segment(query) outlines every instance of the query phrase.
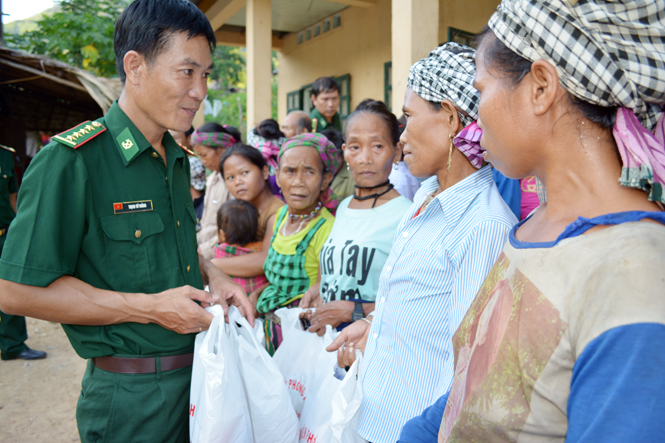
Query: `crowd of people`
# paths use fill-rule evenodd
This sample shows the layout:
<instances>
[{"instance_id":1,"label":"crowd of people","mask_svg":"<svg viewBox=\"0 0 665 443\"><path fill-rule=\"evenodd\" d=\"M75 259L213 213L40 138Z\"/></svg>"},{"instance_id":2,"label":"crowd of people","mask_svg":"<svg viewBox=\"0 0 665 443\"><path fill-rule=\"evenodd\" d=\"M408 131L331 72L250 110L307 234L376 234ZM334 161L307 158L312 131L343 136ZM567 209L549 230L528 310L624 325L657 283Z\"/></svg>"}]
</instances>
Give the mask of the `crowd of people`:
<instances>
[{"instance_id":1,"label":"crowd of people","mask_svg":"<svg viewBox=\"0 0 665 443\"><path fill-rule=\"evenodd\" d=\"M277 309L298 307L309 332L323 335L329 325L340 332L329 348L342 368L351 366L362 351L362 396L357 433L372 443L507 441L660 441L665 433L665 380L661 373L665 360L665 251L665 116L665 25L662 1L623 2L503 0L477 39L477 49L454 43L443 44L411 67L400 120L382 101L366 99L341 124L339 84L325 76L312 84L312 114L294 110L280 123L268 118L243 136L236 127L210 122L193 129L191 108L203 101L214 36L205 16L188 1L168 0L170 8L156 7L157 0L135 0L116 23L115 50L124 93L98 125L107 133L74 147L56 141L36 156L19 193L19 206L0 261L0 306L3 311L61 322L78 354L90 360L76 414L82 441L110 440L187 441L187 405L193 334L208 328L212 316L202 308L214 303L238 305L250 322L263 317L266 350L272 355L283 340ZM186 71L174 82L153 64ZM46 252L36 244L55 245Z\"/></svg>"}]
</instances>

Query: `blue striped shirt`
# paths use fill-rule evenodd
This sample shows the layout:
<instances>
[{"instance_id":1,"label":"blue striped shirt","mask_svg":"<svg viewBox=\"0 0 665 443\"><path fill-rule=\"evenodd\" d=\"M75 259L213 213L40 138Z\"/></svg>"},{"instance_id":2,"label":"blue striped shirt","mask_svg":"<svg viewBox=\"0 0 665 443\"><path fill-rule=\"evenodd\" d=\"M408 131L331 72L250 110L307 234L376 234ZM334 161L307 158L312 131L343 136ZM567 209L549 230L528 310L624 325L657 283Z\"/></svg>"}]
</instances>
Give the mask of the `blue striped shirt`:
<instances>
[{"instance_id":1,"label":"blue striped shirt","mask_svg":"<svg viewBox=\"0 0 665 443\"><path fill-rule=\"evenodd\" d=\"M502 250L508 233L517 220L501 197L493 180L491 168L487 166L439 194L418 217L413 218L427 197L440 186L436 176L425 181L414 197L414 202L398 226L390 254L380 276L376 307L363 362L363 396L358 427L359 435L373 443L395 443L405 423L431 405L450 388L454 373L454 359L451 339L490 269Z\"/></svg>"}]
</instances>

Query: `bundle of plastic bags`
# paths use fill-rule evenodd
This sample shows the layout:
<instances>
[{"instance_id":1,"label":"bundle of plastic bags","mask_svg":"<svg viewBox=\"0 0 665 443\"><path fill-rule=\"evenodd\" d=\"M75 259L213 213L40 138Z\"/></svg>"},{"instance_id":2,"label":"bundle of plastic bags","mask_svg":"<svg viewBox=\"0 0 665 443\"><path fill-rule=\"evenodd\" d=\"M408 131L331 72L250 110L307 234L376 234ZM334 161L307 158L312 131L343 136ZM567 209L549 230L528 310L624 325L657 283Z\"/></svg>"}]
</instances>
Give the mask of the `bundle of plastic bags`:
<instances>
[{"instance_id":1,"label":"bundle of plastic bags","mask_svg":"<svg viewBox=\"0 0 665 443\"><path fill-rule=\"evenodd\" d=\"M366 442L356 432L359 410L362 397L360 366L362 356L359 351L356 355L356 360L344 377L340 379L339 372L336 376L337 360L336 354L325 351L337 335L329 325L322 337L303 330L300 325L299 316L303 309L297 308L276 310L275 314L281 319L283 341L273 358L283 375L295 409L300 419L299 443L361 443Z\"/></svg>"},{"instance_id":2,"label":"bundle of plastic bags","mask_svg":"<svg viewBox=\"0 0 665 443\"><path fill-rule=\"evenodd\" d=\"M257 321L253 329L234 307L230 307L229 324L225 323L222 307L214 306L209 309L215 316L209 329L196 336L190 399L190 442L195 443L261 443L265 442L292 443L298 441L299 423L281 373L263 346L262 322Z\"/></svg>"}]
</instances>

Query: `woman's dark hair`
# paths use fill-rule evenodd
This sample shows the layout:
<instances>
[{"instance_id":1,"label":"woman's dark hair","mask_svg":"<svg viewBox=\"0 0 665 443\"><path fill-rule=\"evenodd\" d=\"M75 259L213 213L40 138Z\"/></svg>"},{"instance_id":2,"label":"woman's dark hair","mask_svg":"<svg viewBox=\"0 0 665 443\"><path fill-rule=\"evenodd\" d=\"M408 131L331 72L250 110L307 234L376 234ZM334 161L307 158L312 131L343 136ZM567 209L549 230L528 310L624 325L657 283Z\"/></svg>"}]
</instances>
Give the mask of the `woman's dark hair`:
<instances>
[{"instance_id":1,"label":"woman's dark hair","mask_svg":"<svg viewBox=\"0 0 665 443\"><path fill-rule=\"evenodd\" d=\"M268 140L276 140L285 137L284 133L280 130L278 122L273 119L266 119L261 122L254 130L256 134Z\"/></svg>"},{"instance_id":2,"label":"woman's dark hair","mask_svg":"<svg viewBox=\"0 0 665 443\"><path fill-rule=\"evenodd\" d=\"M219 209L217 215L217 225L218 229L223 231L225 236L225 243L232 245L237 245L243 247L248 244L257 241L258 222L259 218L259 212L255 206L248 202L241 200L230 200L223 204Z\"/></svg>"},{"instance_id":3,"label":"woman's dark hair","mask_svg":"<svg viewBox=\"0 0 665 443\"><path fill-rule=\"evenodd\" d=\"M486 25L476 37L476 47L483 49L477 53L482 55L487 66L491 66L495 70L499 72L515 86L531 71L532 62L524 58L509 48L500 40L496 36L492 30ZM589 103L568 93L568 97L569 101L584 117L606 129L611 129L614 124L617 107L605 107Z\"/></svg>"},{"instance_id":4,"label":"woman's dark hair","mask_svg":"<svg viewBox=\"0 0 665 443\"><path fill-rule=\"evenodd\" d=\"M321 131L321 135L325 136L337 149L338 152L341 156L342 150L341 148L344 143L344 139L342 133L337 130L331 126L325 130Z\"/></svg>"},{"instance_id":5,"label":"woman's dark hair","mask_svg":"<svg viewBox=\"0 0 665 443\"><path fill-rule=\"evenodd\" d=\"M238 129L232 126L227 126L225 127L215 122L208 122L197 128L197 132L223 132L228 134L232 136L238 143L242 143L241 135ZM213 149L217 149L216 147L212 146L205 146Z\"/></svg>"},{"instance_id":6,"label":"woman's dark hair","mask_svg":"<svg viewBox=\"0 0 665 443\"><path fill-rule=\"evenodd\" d=\"M256 149L250 146L238 143L233 146L225 150L220 159L219 167L222 177L224 177L224 164L227 159L233 155L238 155L244 158L259 168L260 172L267 165L266 161L261 153Z\"/></svg>"},{"instance_id":7,"label":"woman's dark hair","mask_svg":"<svg viewBox=\"0 0 665 443\"><path fill-rule=\"evenodd\" d=\"M129 51L133 50L144 56L148 63L153 62L160 53L167 48L173 34L181 32L186 34L188 38L202 36L206 38L212 51L216 44L216 38L210 23L203 12L190 1L182 0L136 0L128 5L126 9L121 13L115 25L113 43L116 59L116 68L121 81L124 85L126 78L126 74L124 70L124 57Z\"/></svg>"},{"instance_id":8,"label":"woman's dark hair","mask_svg":"<svg viewBox=\"0 0 665 443\"><path fill-rule=\"evenodd\" d=\"M371 113L381 118L388 129L394 146L399 142L400 134L399 124L396 117L388 108L384 102L370 99L365 99L357 107L347 118L344 129L344 135L346 139L346 132L350 121L357 116L364 113Z\"/></svg>"}]
</instances>

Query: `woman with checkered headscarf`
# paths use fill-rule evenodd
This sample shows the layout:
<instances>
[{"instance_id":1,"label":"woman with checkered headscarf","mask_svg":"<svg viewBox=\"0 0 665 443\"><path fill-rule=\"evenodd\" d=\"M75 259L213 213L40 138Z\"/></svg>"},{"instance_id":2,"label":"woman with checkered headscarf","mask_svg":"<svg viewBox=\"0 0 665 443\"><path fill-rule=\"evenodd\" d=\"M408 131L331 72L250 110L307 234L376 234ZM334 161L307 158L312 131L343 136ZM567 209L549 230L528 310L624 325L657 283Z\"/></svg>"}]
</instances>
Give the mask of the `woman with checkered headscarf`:
<instances>
[{"instance_id":1,"label":"woman with checkered headscarf","mask_svg":"<svg viewBox=\"0 0 665 443\"><path fill-rule=\"evenodd\" d=\"M403 428L400 442L474 442L478 441L661 442L665 433L665 278L665 222L663 184L665 177L665 13L665 1L504 0L491 18L479 44L475 85L480 92L479 121L484 158L511 179L535 174L546 187L547 201L511 231L509 240L454 336L455 374L451 389L426 411Z\"/></svg>"},{"instance_id":2,"label":"woman with checkered headscarf","mask_svg":"<svg viewBox=\"0 0 665 443\"><path fill-rule=\"evenodd\" d=\"M448 42L411 67L403 110L407 123L400 139L403 144L404 159L412 175L426 179L414 197L413 203L398 225L393 245L383 270L376 298L376 314L370 318L372 331L365 348L362 402L358 425L358 434L372 443L394 443L403 425L436 400L452 382L454 361L451 337L506 240L506 235L517 220L502 199L494 183L490 166L483 167L478 144L477 111L478 95L472 84L475 72L475 52L472 48ZM370 326L367 321L359 321L344 329L335 345L348 344L340 354L340 366L348 365L354 356L352 343L358 345Z\"/></svg>"}]
</instances>

